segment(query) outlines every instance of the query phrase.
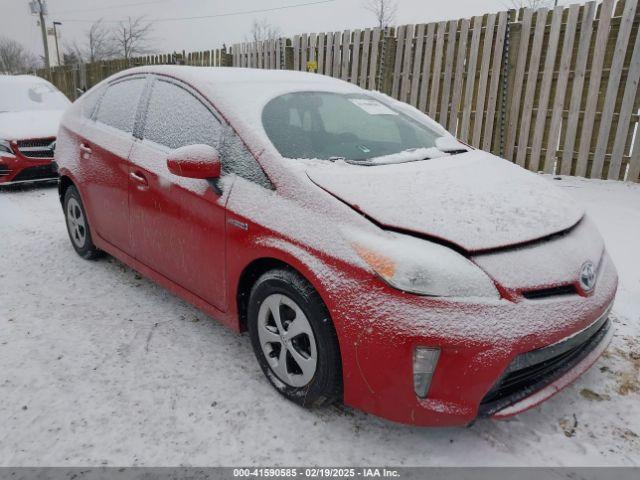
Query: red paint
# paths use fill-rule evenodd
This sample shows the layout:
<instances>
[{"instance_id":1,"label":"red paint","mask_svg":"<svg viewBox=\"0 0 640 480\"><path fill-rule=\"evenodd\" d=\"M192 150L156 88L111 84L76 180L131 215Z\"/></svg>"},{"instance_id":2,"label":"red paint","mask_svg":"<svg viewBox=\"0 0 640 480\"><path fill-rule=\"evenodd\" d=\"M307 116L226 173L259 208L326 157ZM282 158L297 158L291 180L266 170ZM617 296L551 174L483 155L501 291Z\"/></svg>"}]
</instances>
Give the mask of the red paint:
<instances>
[{"instance_id":1,"label":"red paint","mask_svg":"<svg viewBox=\"0 0 640 480\"><path fill-rule=\"evenodd\" d=\"M6 154L5 152L0 152L0 166L5 167L0 170L0 185L11 183L15 181L19 181L19 175L24 171L33 167L47 167L52 166L53 158L30 158L25 156L18 147L18 141L25 140L42 140L44 139L32 139L27 138L9 142L13 151L13 155ZM46 138L45 140L49 142L55 141L55 138ZM48 179L56 178L56 174L51 174ZM7 173L3 175L2 171L6 169Z\"/></svg>"},{"instance_id":2,"label":"red paint","mask_svg":"<svg viewBox=\"0 0 640 480\"><path fill-rule=\"evenodd\" d=\"M93 121L76 119L74 108L63 119L57 156L61 176L77 185L86 208L96 245L234 330L242 331L238 308L238 290L242 274L251 263L260 259L276 259L299 271L315 287L326 304L338 334L342 359L345 404L394 421L417 425L466 425L476 418L479 404L515 356L559 341L587 327L605 311L616 293L617 279L612 262L605 253L599 280L592 295L534 302L524 300L520 294L497 285L504 298L498 302L461 302L406 294L389 287L369 272L312 248L301 238L290 238L260 225L259 218L241 217L227 209L230 198L245 198L256 193L247 180L232 177L225 183L222 195L206 181L174 176L168 151L120 134ZM440 346L440 356L427 399L418 399L413 391L412 354L416 346ZM253 200L258 213L269 197L301 187L285 175L274 175L268 155L258 158L274 185L275 191L265 189ZM354 288L337 290L318 274L317 264L336 271ZM444 334L460 319L483 325L476 333ZM507 334L510 319L517 319L524 325L538 325L520 336L516 333ZM588 367L587 360L565 375L574 379ZM321 211L311 208L307 212L309 225L320 220ZM374 291L380 308L361 302ZM252 152L262 151L261 145L247 145ZM98 146L111 143L119 153ZM325 202L338 202L327 194ZM554 384L565 386L569 382L558 380ZM402 312L411 312L411 318L405 318Z\"/></svg>"},{"instance_id":3,"label":"red paint","mask_svg":"<svg viewBox=\"0 0 640 480\"><path fill-rule=\"evenodd\" d=\"M167 168L172 174L188 178L199 179L216 179L220 177L221 173L221 166L220 159L214 149L210 152L210 157L204 160L196 160L189 157L189 151L179 149L171 154L167 160Z\"/></svg>"}]
</instances>

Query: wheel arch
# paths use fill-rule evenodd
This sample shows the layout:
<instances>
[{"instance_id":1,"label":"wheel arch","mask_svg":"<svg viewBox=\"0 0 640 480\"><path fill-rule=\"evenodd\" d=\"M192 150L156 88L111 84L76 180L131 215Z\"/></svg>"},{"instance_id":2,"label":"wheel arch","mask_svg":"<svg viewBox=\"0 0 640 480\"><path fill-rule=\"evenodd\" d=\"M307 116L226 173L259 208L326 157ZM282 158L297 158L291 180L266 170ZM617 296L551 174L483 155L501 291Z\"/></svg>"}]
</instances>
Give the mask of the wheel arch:
<instances>
[{"instance_id":1,"label":"wheel arch","mask_svg":"<svg viewBox=\"0 0 640 480\"><path fill-rule=\"evenodd\" d=\"M65 194L67 190L70 186L76 186L77 187L73 181L70 176L64 175L60 175L58 182L58 191L60 202L63 203Z\"/></svg>"},{"instance_id":2,"label":"wheel arch","mask_svg":"<svg viewBox=\"0 0 640 480\"><path fill-rule=\"evenodd\" d=\"M238 316L239 331L247 331L247 315L250 292L260 276L269 271L277 269L288 269L294 271L313 284L304 274L287 262L274 256L264 257L253 259L243 270L238 279L235 299Z\"/></svg>"},{"instance_id":3,"label":"wheel arch","mask_svg":"<svg viewBox=\"0 0 640 480\"><path fill-rule=\"evenodd\" d=\"M235 295L232 294L231 298L235 299L235 305L237 313L238 331L247 331L247 310L249 297L252 287L260 276L268 271L275 269L288 269L298 274L314 288L331 315L331 311L326 292L316 273L310 265L315 264L309 260L310 253L293 245L287 243L287 248L283 248L282 241L275 241L275 245L270 243L268 251L262 251L260 256L254 258L245 265L235 283L236 287Z\"/></svg>"}]
</instances>

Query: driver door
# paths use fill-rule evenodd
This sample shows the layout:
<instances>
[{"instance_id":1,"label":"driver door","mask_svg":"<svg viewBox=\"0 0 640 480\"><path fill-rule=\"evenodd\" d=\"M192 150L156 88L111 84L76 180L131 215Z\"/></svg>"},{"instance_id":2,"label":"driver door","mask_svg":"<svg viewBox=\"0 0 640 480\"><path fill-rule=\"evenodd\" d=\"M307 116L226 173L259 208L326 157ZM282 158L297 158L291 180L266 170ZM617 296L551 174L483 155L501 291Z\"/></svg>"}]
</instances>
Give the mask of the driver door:
<instances>
[{"instance_id":1,"label":"driver door","mask_svg":"<svg viewBox=\"0 0 640 480\"><path fill-rule=\"evenodd\" d=\"M221 130L221 123L207 106L204 100L186 86L178 82L156 78L152 84L142 128L130 154L129 192L131 241L135 259L221 310L226 310L225 286L225 203L206 180L190 179L171 174L167 167L167 157L173 149L188 145L207 144L217 149Z\"/></svg>"}]
</instances>

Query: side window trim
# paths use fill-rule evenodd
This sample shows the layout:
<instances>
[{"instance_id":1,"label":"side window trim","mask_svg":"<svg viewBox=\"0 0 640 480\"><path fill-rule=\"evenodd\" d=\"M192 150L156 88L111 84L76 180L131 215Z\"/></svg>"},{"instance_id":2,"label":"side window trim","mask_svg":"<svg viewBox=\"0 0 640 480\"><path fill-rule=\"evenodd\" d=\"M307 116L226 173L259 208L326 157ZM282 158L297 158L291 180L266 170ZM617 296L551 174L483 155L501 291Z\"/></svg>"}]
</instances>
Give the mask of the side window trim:
<instances>
[{"instance_id":1,"label":"side window trim","mask_svg":"<svg viewBox=\"0 0 640 480\"><path fill-rule=\"evenodd\" d=\"M150 75L145 75L145 85L141 96L139 102L135 117L134 126L132 134L135 139L139 140L143 140L143 135L146 122L146 118L148 110L149 102L153 88L154 81L154 76Z\"/></svg>"}]
</instances>

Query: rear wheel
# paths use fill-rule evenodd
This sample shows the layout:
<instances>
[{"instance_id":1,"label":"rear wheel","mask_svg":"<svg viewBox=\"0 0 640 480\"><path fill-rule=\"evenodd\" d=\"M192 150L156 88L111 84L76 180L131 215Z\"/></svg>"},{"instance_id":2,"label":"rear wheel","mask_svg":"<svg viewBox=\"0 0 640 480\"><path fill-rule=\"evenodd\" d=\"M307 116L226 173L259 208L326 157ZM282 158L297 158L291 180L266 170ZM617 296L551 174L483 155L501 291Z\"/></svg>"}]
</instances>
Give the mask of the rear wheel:
<instances>
[{"instance_id":1,"label":"rear wheel","mask_svg":"<svg viewBox=\"0 0 640 480\"><path fill-rule=\"evenodd\" d=\"M102 252L96 248L92 241L90 229L87 217L79 194L75 186L69 186L65 193L63 205L68 233L73 247L80 256L86 259L95 259L102 255Z\"/></svg>"},{"instance_id":2,"label":"rear wheel","mask_svg":"<svg viewBox=\"0 0 640 480\"><path fill-rule=\"evenodd\" d=\"M287 398L303 406L318 406L332 403L341 397L342 389L341 361L336 333L326 308L319 295L308 282L294 271L282 269L270 271L262 275L255 284L250 295L248 313L248 327L255 355L264 373L275 388Z\"/></svg>"}]
</instances>

